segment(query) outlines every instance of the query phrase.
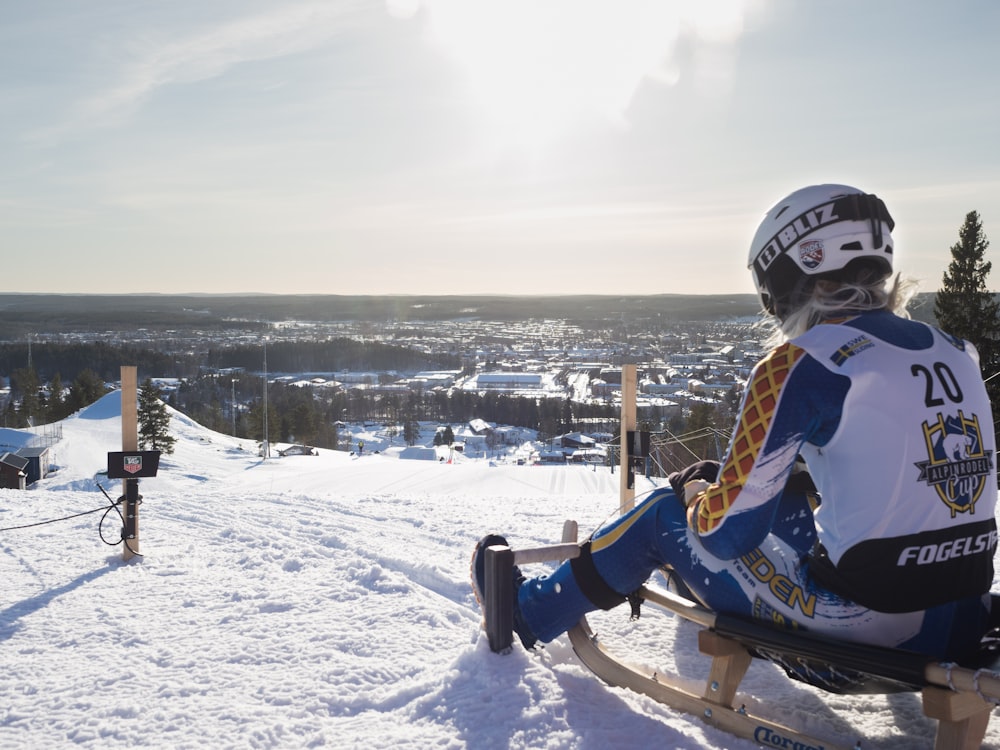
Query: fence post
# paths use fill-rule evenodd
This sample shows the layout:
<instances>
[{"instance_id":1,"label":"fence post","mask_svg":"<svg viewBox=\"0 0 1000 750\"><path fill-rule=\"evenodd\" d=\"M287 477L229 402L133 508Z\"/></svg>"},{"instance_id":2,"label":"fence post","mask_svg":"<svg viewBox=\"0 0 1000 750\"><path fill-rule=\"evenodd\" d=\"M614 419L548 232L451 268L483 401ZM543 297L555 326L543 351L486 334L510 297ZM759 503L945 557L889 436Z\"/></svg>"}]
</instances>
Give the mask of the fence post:
<instances>
[{"instance_id":1,"label":"fence post","mask_svg":"<svg viewBox=\"0 0 1000 750\"><path fill-rule=\"evenodd\" d=\"M637 376L635 363L622 365L621 386L620 475L620 513L624 514L633 507L635 494L634 485L630 480L633 476L631 462L629 440L630 433L634 431L637 425L636 412L636 394Z\"/></svg>"},{"instance_id":2,"label":"fence post","mask_svg":"<svg viewBox=\"0 0 1000 750\"><path fill-rule=\"evenodd\" d=\"M122 451L138 451L137 414L137 366L121 366L121 375ZM123 535L123 561L127 561L139 553L138 478L124 478L123 486L125 528Z\"/></svg>"}]
</instances>

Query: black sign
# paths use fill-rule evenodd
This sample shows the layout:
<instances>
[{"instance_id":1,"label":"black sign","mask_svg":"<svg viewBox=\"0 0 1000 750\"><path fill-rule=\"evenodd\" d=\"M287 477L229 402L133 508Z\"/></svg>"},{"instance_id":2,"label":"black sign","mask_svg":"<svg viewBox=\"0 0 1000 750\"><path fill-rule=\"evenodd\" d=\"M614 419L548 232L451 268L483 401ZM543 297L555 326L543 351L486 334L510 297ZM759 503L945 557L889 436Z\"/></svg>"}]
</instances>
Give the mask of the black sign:
<instances>
[{"instance_id":1,"label":"black sign","mask_svg":"<svg viewBox=\"0 0 1000 750\"><path fill-rule=\"evenodd\" d=\"M636 431L630 430L627 433L628 456L634 459L644 459L650 455L650 431Z\"/></svg>"},{"instance_id":2,"label":"black sign","mask_svg":"<svg viewBox=\"0 0 1000 750\"><path fill-rule=\"evenodd\" d=\"M112 479L145 478L155 477L158 469L160 450L145 451L108 452L108 477Z\"/></svg>"}]
</instances>

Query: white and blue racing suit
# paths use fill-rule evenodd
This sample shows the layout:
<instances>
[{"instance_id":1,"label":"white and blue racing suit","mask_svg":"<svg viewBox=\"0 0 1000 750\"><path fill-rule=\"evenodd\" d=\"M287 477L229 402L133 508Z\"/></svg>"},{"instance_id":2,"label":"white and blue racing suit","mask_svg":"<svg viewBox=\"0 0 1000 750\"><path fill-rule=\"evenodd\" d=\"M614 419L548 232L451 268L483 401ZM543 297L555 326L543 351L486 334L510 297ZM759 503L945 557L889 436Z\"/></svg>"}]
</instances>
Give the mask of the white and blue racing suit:
<instances>
[{"instance_id":1,"label":"white and blue racing suit","mask_svg":"<svg viewBox=\"0 0 1000 750\"><path fill-rule=\"evenodd\" d=\"M550 641L598 606L606 608L642 585L653 571L667 564L703 604L718 612L755 617L840 638L954 658L977 643L987 625L997 537L995 435L975 347L927 325L881 310L819 325L770 352L754 369L746 389L734 433L715 480L686 508L671 489L657 490L641 504L591 536L586 563L564 563L552 574L524 582L517 597L524 621L539 640ZM784 490L798 456L805 459L820 497Z\"/></svg>"}]
</instances>

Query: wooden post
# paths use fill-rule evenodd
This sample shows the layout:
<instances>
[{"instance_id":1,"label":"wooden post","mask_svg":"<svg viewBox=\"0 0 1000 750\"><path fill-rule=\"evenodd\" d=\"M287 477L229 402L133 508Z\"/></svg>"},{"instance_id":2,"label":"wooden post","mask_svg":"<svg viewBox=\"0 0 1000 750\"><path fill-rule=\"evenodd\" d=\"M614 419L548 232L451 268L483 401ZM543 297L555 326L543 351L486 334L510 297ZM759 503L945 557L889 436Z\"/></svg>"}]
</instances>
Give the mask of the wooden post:
<instances>
[{"instance_id":1,"label":"wooden post","mask_svg":"<svg viewBox=\"0 0 1000 750\"><path fill-rule=\"evenodd\" d=\"M753 659L746 648L736 641L722 637L710 630L702 630L698 632L699 649L702 653L713 657L709 677L702 697L711 702L728 707L732 707L738 687Z\"/></svg>"},{"instance_id":2,"label":"wooden post","mask_svg":"<svg viewBox=\"0 0 1000 750\"><path fill-rule=\"evenodd\" d=\"M924 714L939 721L935 739L935 750L973 750L980 747L987 729L992 710L994 706L975 694L966 692L961 693L939 687L930 686L923 688L922 694Z\"/></svg>"},{"instance_id":3,"label":"wooden post","mask_svg":"<svg viewBox=\"0 0 1000 750\"><path fill-rule=\"evenodd\" d=\"M635 364L626 364L622 366L621 387L621 425L620 448L620 513L624 514L633 507L635 494L633 480L633 486L629 487L629 479L634 476L630 465L629 448L629 433L635 430L637 425L636 412L636 393L637 377Z\"/></svg>"},{"instance_id":4,"label":"wooden post","mask_svg":"<svg viewBox=\"0 0 1000 750\"><path fill-rule=\"evenodd\" d=\"M121 377L122 451L138 451L137 410L137 366L121 366ZM126 478L123 482L125 529L123 541L123 560L128 561L139 552L138 479Z\"/></svg>"}]
</instances>

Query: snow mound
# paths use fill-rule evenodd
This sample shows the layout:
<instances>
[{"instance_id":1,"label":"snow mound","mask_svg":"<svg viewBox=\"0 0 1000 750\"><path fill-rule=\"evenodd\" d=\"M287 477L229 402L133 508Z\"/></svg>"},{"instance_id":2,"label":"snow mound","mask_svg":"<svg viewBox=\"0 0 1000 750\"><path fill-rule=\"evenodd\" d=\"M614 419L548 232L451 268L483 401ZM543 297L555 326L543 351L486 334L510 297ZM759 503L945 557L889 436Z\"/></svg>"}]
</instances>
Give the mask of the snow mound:
<instances>
[{"instance_id":1,"label":"snow mound","mask_svg":"<svg viewBox=\"0 0 1000 750\"><path fill-rule=\"evenodd\" d=\"M105 395L76 414L78 419L101 420L112 418L120 418L122 413L121 406L121 391L116 390Z\"/></svg>"}]
</instances>

